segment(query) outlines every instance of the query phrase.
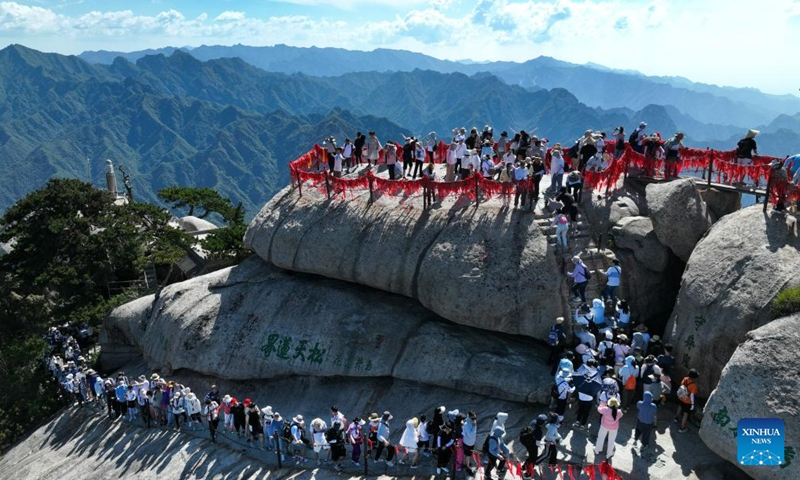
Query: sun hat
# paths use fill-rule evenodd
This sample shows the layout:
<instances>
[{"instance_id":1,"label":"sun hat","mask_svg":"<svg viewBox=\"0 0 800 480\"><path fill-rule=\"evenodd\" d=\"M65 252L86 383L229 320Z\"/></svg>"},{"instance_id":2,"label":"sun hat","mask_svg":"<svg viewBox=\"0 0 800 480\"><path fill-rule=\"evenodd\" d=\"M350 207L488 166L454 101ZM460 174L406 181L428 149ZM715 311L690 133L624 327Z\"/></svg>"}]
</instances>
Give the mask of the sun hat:
<instances>
[{"instance_id":1,"label":"sun hat","mask_svg":"<svg viewBox=\"0 0 800 480\"><path fill-rule=\"evenodd\" d=\"M380 418L377 413L374 412L370 414L369 419L371 421L378 421Z\"/></svg>"},{"instance_id":2,"label":"sun hat","mask_svg":"<svg viewBox=\"0 0 800 480\"><path fill-rule=\"evenodd\" d=\"M299 414L292 418L295 423L301 424L304 424L304 420L302 416L302 415Z\"/></svg>"},{"instance_id":3,"label":"sun hat","mask_svg":"<svg viewBox=\"0 0 800 480\"><path fill-rule=\"evenodd\" d=\"M564 317L557 317L555 321L556 321L557 324L560 324L564 322Z\"/></svg>"}]
</instances>

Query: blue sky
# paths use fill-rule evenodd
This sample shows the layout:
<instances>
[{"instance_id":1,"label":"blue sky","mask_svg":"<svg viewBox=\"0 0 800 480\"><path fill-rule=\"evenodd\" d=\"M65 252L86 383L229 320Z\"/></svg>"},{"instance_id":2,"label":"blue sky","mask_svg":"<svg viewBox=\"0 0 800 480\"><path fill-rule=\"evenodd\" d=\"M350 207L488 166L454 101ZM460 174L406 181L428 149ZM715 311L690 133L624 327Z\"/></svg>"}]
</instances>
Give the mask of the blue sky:
<instances>
[{"instance_id":1,"label":"blue sky","mask_svg":"<svg viewBox=\"0 0 800 480\"><path fill-rule=\"evenodd\" d=\"M217 44L331 46L351 49L400 48L453 60L502 60L525 61L541 54L576 63L592 62L619 69L634 69L650 75L675 75L706 83L757 88L772 93L798 93L800 66L797 62L797 38L800 31L800 0L536 0L288 0L281 2L258 0L32 0L0 1L0 45L17 43L45 51L76 55L85 50L113 50L128 51L167 46L193 46Z\"/></svg>"}]
</instances>

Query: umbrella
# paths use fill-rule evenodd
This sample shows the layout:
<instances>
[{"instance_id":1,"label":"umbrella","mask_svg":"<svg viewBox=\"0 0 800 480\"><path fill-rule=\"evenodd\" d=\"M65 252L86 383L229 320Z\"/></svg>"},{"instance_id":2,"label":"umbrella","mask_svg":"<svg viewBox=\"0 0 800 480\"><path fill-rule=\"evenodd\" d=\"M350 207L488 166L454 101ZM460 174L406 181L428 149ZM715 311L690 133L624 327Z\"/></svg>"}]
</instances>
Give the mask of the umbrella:
<instances>
[{"instance_id":1,"label":"umbrella","mask_svg":"<svg viewBox=\"0 0 800 480\"><path fill-rule=\"evenodd\" d=\"M601 374L598 370L598 372L588 377L580 374L576 374L572 376L573 384L578 392L587 395L596 396L603 386L601 382Z\"/></svg>"}]
</instances>

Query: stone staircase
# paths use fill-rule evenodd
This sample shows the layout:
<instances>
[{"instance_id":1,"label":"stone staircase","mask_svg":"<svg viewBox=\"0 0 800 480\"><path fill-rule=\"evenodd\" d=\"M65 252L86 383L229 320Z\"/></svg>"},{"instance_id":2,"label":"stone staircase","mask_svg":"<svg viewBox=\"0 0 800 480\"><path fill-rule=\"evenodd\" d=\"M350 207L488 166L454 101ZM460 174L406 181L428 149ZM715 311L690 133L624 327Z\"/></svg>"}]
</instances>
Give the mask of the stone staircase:
<instances>
[{"instance_id":1,"label":"stone staircase","mask_svg":"<svg viewBox=\"0 0 800 480\"><path fill-rule=\"evenodd\" d=\"M547 237L548 249L556 258L564 276L573 269L572 257L579 255L593 274L586 291L587 302L591 304L591 299L600 298L605 286L606 279L603 273L612 265L612 261L616 258L611 250L604 248L598 249L596 243L598 239L594 238L588 224L580 212L576 222L572 222L568 234L568 248L564 248L556 244L555 226L551 226L552 214L545 209L535 211L535 221L544 235ZM571 317L582 301L568 299L569 312L564 312ZM567 277L568 286L572 286L571 279Z\"/></svg>"}]
</instances>

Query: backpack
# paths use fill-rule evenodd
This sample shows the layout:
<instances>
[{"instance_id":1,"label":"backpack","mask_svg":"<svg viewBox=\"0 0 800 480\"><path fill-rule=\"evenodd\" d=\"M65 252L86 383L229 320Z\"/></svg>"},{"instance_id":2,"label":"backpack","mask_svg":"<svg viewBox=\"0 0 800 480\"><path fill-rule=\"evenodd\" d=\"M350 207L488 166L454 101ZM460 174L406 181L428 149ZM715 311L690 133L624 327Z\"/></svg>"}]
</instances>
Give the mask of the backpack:
<instances>
[{"instance_id":1,"label":"backpack","mask_svg":"<svg viewBox=\"0 0 800 480\"><path fill-rule=\"evenodd\" d=\"M533 427L527 426L521 430L519 439L521 444L527 448L532 449L535 447L536 443L535 431Z\"/></svg>"},{"instance_id":2,"label":"backpack","mask_svg":"<svg viewBox=\"0 0 800 480\"><path fill-rule=\"evenodd\" d=\"M605 365L609 366L613 366L615 363L615 355L614 346L613 342L607 340L603 342L606 346L603 357Z\"/></svg>"},{"instance_id":3,"label":"backpack","mask_svg":"<svg viewBox=\"0 0 800 480\"><path fill-rule=\"evenodd\" d=\"M636 144L638 140L638 130L634 130L631 134L628 139L628 143L632 145Z\"/></svg>"},{"instance_id":4,"label":"backpack","mask_svg":"<svg viewBox=\"0 0 800 480\"><path fill-rule=\"evenodd\" d=\"M682 382L676 393L679 400L680 400L684 402L689 402L690 400L690 394L687 385L689 384L686 382Z\"/></svg>"},{"instance_id":5,"label":"backpack","mask_svg":"<svg viewBox=\"0 0 800 480\"><path fill-rule=\"evenodd\" d=\"M292 423L288 420L284 420L284 422L282 432L282 438L286 440L291 442L292 439L291 430Z\"/></svg>"},{"instance_id":6,"label":"backpack","mask_svg":"<svg viewBox=\"0 0 800 480\"><path fill-rule=\"evenodd\" d=\"M587 282L592 279L592 275L589 269L584 265L583 264L584 272L584 276Z\"/></svg>"},{"instance_id":7,"label":"backpack","mask_svg":"<svg viewBox=\"0 0 800 480\"><path fill-rule=\"evenodd\" d=\"M567 152L566 155L569 158L575 159L578 158L579 152L579 145L577 141Z\"/></svg>"},{"instance_id":8,"label":"backpack","mask_svg":"<svg viewBox=\"0 0 800 480\"><path fill-rule=\"evenodd\" d=\"M554 325L552 325L547 338L548 343L550 346L554 346L558 345L559 341L559 336L557 327L554 323Z\"/></svg>"},{"instance_id":9,"label":"backpack","mask_svg":"<svg viewBox=\"0 0 800 480\"><path fill-rule=\"evenodd\" d=\"M653 384L653 380L649 377L655 373L654 365L649 365L651 366L647 366L642 374L642 378L643 384Z\"/></svg>"}]
</instances>

